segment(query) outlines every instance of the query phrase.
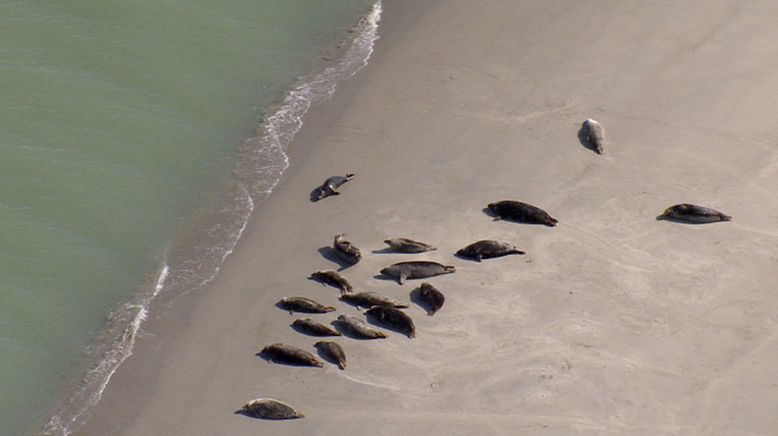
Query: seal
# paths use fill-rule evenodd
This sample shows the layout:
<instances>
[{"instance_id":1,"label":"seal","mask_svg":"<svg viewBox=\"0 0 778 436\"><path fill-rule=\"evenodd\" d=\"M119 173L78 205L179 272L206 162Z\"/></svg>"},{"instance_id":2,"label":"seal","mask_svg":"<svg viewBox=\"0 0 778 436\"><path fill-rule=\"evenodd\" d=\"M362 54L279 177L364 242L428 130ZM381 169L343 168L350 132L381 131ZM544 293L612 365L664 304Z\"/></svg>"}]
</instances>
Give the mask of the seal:
<instances>
[{"instance_id":1,"label":"seal","mask_svg":"<svg viewBox=\"0 0 778 436\"><path fill-rule=\"evenodd\" d=\"M341 293L349 293L353 292L353 287L344 277L334 270L320 270L320 271L313 272L309 278L320 282L320 283L333 286L341 290Z\"/></svg>"},{"instance_id":2,"label":"seal","mask_svg":"<svg viewBox=\"0 0 778 436\"><path fill-rule=\"evenodd\" d=\"M337 320L341 326L345 329L352 335L357 338L366 339L373 339L386 338L385 334L379 330L375 329L353 316L344 314L339 316Z\"/></svg>"},{"instance_id":3,"label":"seal","mask_svg":"<svg viewBox=\"0 0 778 436\"><path fill-rule=\"evenodd\" d=\"M292 327L301 332L309 335L321 337L326 336L342 336L339 332L330 327L312 320L309 318L303 318L301 319L297 319L292 323Z\"/></svg>"},{"instance_id":4,"label":"seal","mask_svg":"<svg viewBox=\"0 0 778 436\"><path fill-rule=\"evenodd\" d=\"M333 248L338 257L350 265L353 265L357 263L361 260L361 251L350 242L344 239L345 234L339 234L334 237Z\"/></svg>"},{"instance_id":5,"label":"seal","mask_svg":"<svg viewBox=\"0 0 778 436\"><path fill-rule=\"evenodd\" d=\"M513 254L523 255L525 252L517 249L516 247L508 243L494 240L480 240L469 245L457 251L456 254L462 257L473 259L479 262L483 259L495 258Z\"/></svg>"},{"instance_id":6,"label":"seal","mask_svg":"<svg viewBox=\"0 0 778 436\"><path fill-rule=\"evenodd\" d=\"M354 177L354 173L348 173L344 176L333 176L326 179L323 183L319 189L318 196L319 200L323 198L340 194L337 190L339 187Z\"/></svg>"},{"instance_id":7,"label":"seal","mask_svg":"<svg viewBox=\"0 0 778 436\"><path fill-rule=\"evenodd\" d=\"M420 287L419 294L419 300L427 306L427 314L430 316L434 315L443 305L445 301L445 296L437 289L429 283L423 282Z\"/></svg>"},{"instance_id":8,"label":"seal","mask_svg":"<svg viewBox=\"0 0 778 436\"><path fill-rule=\"evenodd\" d=\"M312 313L328 313L336 310L336 308L331 306L325 306L313 300L303 297L284 297L276 304L281 308L287 310L291 315L293 312Z\"/></svg>"},{"instance_id":9,"label":"seal","mask_svg":"<svg viewBox=\"0 0 778 436\"><path fill-rule=\"evenodd\" d=\"M248 402L239 410L234 414L241 414L252 418L272 420L277 420L296 419L306 417L303 413L298 411L293 407L287 404L274 399L266 398L258 398Z\"/></svg>"},{"instance_id":10,"label":"seal","mask_svg":"<svg viewBox=\"0 0 778 436\"><path fill-rule=\"evenodd\" d=\"M419 253L429 251L436 250L437 248L428 244L421 242L405 238L394 238L384 240L385 243L389 245L389 249L394 252L403 253Z\"/></svg>"},{"instance_id":11,"label":"seal","mask_svg":"<svg viewBox=\"0 0 778 436\"><path fill-rule=\"evenodd\" d=\"M725 221L730 221L732 217L713 209L701 206L684 203L672 206L668 208L660 215L655 218L658 220L666 220L694 224L698 224Z\"/></svg>"},{"instance_id":12,"label":"seal","mask_svg":"<svg viewBox=\"0 0 778 436\"><path fill-rule=\"evenodd\" d=\"M269 361L296 365L307 366L322 367L324 364L310 353L299 348L289 345L281 343L274 343L263 348L257 355L262 357L266 357Z\"/></svg>"},{"instance_id":13,"label":"seal","mask_svg":"<svg viewBox=\"0 0 778 436\"><path fill-rule=\"evenodd\" d=\"M531 224L541 224L552 227L556 225L559 221L550 216L547 212L535 206L523 202L507 200L497 202L488 204L487 208L497 216L496 220L504 219L517 222Z\"/></svg>"},{"instance_id":14,"label":"seal","mask_svg":"<svg viewBox=\"0 0 778 436\"><path fill-rule=\"evenodd\" d=\"M396 308L387 306L373 306L366 312L368 316L372 316L380 323L403 332L410 338L415 338L415 327L413 321L407 314Z\"/></svg>"},{"instance_id":15,"label":"seal","mask_svg":"<svg viewBox=\"0 0 778 436\"><path fill-rule=\"evenodd\" d=\"M386 306L390 306L398 308L405 308L409 307L408 304L399 301L379 294L374 292L363 292L359 293L355 293L345 294L340 297L340 300L354 305L358 307L370 307L379 305Z\"/></svg>"},{"instance_id":16,"label":"seal","mask_svg":"<svg viewBox=\"0 0 778 436\"><path fill-rule=\"evenodd\" d=\"M345 353L342 347L337 343L333 341L319 341L314 344L317 349L329 360L336 362L340 369L343 370L346 368L347 363Z\"/></svg>"},{"instance_id":17,"label":"seal","mask_svg":"<svg viewBox=\"0 0 778 436\"><path fill-rule=\"evenodd\" d=\"M393 264L379 271L385 275L397 278L398 282L401 286L406 279L425 278L450 273L454 273L457 269L453 266L445 266L436 262L428 261L407 261Z\"/></svg>"},{"instance_id":18,"label":"seal","mask_svg":"<svg viewBox=\"0 0 778 436\"><path fill-rule=\"evenodd\" d=\"M602 154L605 141L605 132L600 123L593 119L589 118L582 123L581 132L580 131L581 136L586 142L590 148L598 154Z\"/></svg>"}]
</instances>

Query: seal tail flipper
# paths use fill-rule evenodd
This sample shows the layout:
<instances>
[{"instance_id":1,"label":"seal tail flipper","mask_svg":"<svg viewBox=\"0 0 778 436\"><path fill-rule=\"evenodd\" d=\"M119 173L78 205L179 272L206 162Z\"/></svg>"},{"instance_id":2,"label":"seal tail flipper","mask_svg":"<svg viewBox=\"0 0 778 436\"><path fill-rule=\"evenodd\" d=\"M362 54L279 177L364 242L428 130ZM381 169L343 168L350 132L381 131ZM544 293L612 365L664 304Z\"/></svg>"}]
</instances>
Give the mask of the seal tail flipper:
<instances>
[{"instance_id":1,"label":"seal tail flipper","mask_svg":"<svg viewBox=\"0 0 778 436\"><path fill-rule=\"evenodd\" d=\"M407 276L405 273L401 273L398 278L398 281L401 286L407 278Z\"/></svg>"},{"instance_id":2,"label":"seal tail flipper","mask_svg":"<svg viewBox=\"0 0 778 436\"><path fill-rule=\"evenodd\" d=\"M341 370L345 370L346 368L346 363L341 361L338 361L338 366Z\"/></svg>"},{"instance_id":3,"label":"seal tail flipper","mask_svg":"<svg viewBox=\"0 0 778 436\"><path fill-rule=\"evenodd\" d=\"M732 217L724 214L720 214L720 217L721 221L731 221L732 219Z\"/></svg>"},{"instance_id":4,"label":"seal tail flipper","mask_svg":"<svg viewBox=\"0 0 778 436\"><path fill-rule=\"evenodd\" d=\"M525 254L525 252L517 249L515 249L511 251L510 254L514 254L523 255Z\"/></svg>"}]
</instances>

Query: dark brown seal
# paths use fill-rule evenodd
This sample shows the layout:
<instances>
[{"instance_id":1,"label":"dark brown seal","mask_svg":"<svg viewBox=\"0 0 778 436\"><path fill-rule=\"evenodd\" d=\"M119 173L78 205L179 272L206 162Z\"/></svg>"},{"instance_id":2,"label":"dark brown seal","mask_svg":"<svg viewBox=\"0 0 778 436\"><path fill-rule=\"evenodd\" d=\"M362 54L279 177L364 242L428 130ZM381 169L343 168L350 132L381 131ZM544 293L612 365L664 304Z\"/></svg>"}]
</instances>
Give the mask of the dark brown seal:
<instances>
[{"instance_id":1,"label":"dark brown seal","mask_svg":"<svg viewBox=\"0 0 778 436\"><path fill-rule=\"evenodd\" d=\"M370 307L378 305L390 306L400 308L407 308L408 304L399 301L374 292L363 292L357 293L345 294L340 297L341 300L359 307Z\"/></svg>"},{"instance_id":2,"label":"dark brown seal","mask_svg":"<svg viewBox=\"0 0 778 436\"><path fill-rule=\"evenodd\" d=\"M358 263L361 259L361 251L350 242L344 239L345 234L339 234L334 237L333 248L335 252L342 260L351 265Z\"/></svg>"},{"instance_id":3,"label":"dark brown seal","mask_svg":"<svg viewBox=\"0 0 778 436\"><path fill-rule=\"evenodd\" d=\"M497 202L488 204L488 208L498 217L495 220L503 219L522 223L533 224L541 224L553 227L559 222L543 210L535 206L523 202L507 200Z\"/></svg>"},{"instance_id":4,"label":"dark brown seal","mask_svg":"<svg viewBox=\"0 0 778 436\"><path fill-rule=\"evenodd\" d=\"M494 240L482 240L473 243L457 251L457 255L467 258L476 260L479 262L483 259L495 258L513 254L523 255L525 252L517 249L516 247L508 243Z\"/></svg>"},{"instance_id":5,"label":"dark brown seal","mask_svg":"<svg viewBox=\"0 0 778 436\"><path fill-rule=\"evenodd\" d=\"M323 284L327 284L340 289L342 293L348 293L353 292L353 287L344 277L337 272L332 270L320 270L320 271L313 272L309 278L318 281Z\"/></svg>"},{"instance_id":6,"label":"dark brown seal","mask_svg":"<svg viewBox=\"0 0 778 436\"><path fill-rule=\"evenodd\" d=\"M381 270L380 273L396 278L401 286L406 279L425 278L445 274L454 273L457 269L453 266L447 266L431 261L408 261L393 264Z\"/></svg>"},{"instance_id":7,"label":"dark brown seal","mask_svg":"<svg viewBox=\"0 0 778 436\"><path fill-rule=\"evenodd\" d=\"M308 366L322 367L323 363L317 359L310 353L299 348L289 345L281 343L276 343L264 347L258 355L265 357L269 360L275 362L299 365Z\"/></svg>"},{"instance_id":8,"label":"dark brown seal","mask_svg":"<svg viewBox=\"0 0 778 436\"><path fill-rule=\"evenodd\" d=\"M598 154L602 154L605 142L605 132L600 123L593 119L589 118L584 121L581 128L581 137L585 140L589 147Z\"/></svg>"},{"instance_id":9,"label":"dark brown seal","mask_svg":"<svg viewBox=\"0 0 778 436\"><path fill-rule=\"evenodd\" d=\"M337 190L339 187L354 177L354 173L349 173L344 176L333 176L326 179L323 183L319 189L318 195L317 199L321 199L327 197L341 194Z\"/></svg>"},{"instance_id":10,"label":"dark brown seal","mask_svg":"<svg viewBox=\"0 0 778 436\"><path fill-rule=\"evenodd\" d=\"M274 420L281 420L303 418L305 415L295 409L291 406L280 401L268 398L260 398L249 401L239 410L234 413L241 414L252 418Z\"/></svg>"},{"instance_id":11,"label":"dark brown seal","mask_svg":"<svg viewBox=\"0 0 778 436\"><path fill-rule=\"evenodd\" d=\"M316 343L315 342L315 347L330 360L336 362L341 370L345 369L347 364L346 359L345 353L342 347L337 343L333 341L321 341Z\"/></svg>"},{"instance_id":12,"label":"dark brown seal","mask_svg":"<svg viewBox=\"0 0 778 436\"><path fill-rule=\"evenodd\" d=\"M406 334L410 338L415 338L415 327L413 321L407 314L400 310L389 306L372 306L366 313L370 316L374 317L380 323L398 330Z\"/></svg>"},{"instance_id":13,"label":"dark brown seal","mask_svg":"<svg viewBox=\"0 0 778 436\"><path fill-rule=\"evenodd\" d=\"M314 321L309 318L296 319L292 324L292 327L303 333L313 336L317 336L321 337L326 336L342 336L339 332L328 326Z\"/></svg>"},{"instance_id":14,"label":"dark brown seal","mask_svg":"<svg viewBox=\"0 0 778 436\"><path fill-rule=\"evenodd\" d=\"M660 220L668 220L686 223L697 224L725 221L730 221L732 217L710 208L685 203L672 206L668 208L660 215L655 219Z\"/></svg>"},{"instance_id":15,"label":"dark brown seal","mask_svg":"<svg viewBox=\"0 0 778 436\"><path fill-rule=\"evenodd\" d=\"M344 314L338 317L338 323L354 337L364 339L373 339L386 338L385 334L379 330L375 329L353 316Z\"/></svg>"},{"instance_id":16,"label":"dark brown seal","mask_svg":"<svg viewBox=\"0 0 778 436\"><path fill-rule=\"evenodd\" d=\"M336 310L336 308L331 306L325 306L313 300L303 297L284 297L276 304L280 307L286 310L291 314L294 312L311 313L328 313Z\"/></svg>"},{"instance_id":17,"label":"dark brown seal","mask_svg":"<svg viewBox=\"0 0 778 436\"><path fill-rule=\"evenodd\" d=\"M421 284L419 291L419 299L426 306L428 315L432 316L442 307L445 301L445 296L440 291L430 284L426 282Z\"/></svg>"},{"instance_id":18,"label":"dark brown seal","mask_svg":"<svg viewBox=\"0 0 778 436\"><path fill-rule=\"evenodd\" d=\"M405 238L395 238L383 240L385 243L389 245L389 250L400 253L419 253L429 251L436 250L437 248L428 244L421 242Z\"/></svg>"}]
</instances>

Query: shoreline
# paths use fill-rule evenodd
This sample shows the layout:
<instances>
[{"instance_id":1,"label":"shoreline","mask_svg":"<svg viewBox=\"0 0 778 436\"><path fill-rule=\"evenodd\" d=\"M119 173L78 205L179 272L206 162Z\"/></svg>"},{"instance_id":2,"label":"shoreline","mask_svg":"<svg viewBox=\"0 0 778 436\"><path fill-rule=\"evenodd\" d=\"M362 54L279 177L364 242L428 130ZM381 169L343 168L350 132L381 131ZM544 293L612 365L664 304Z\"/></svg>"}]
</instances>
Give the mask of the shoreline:
<instances>
[{"instance_id":1,"label":"shoreline","mask_svg":"<svg viewBox=\"0 0 778 436\"><path fill-rule=\"evenodd\" d=\"M778 213L778 204L769 198L778 131L765 125L776 113L765 109L776 88L768 79L770 56L694 76L695 65L718 65L738 47L756 47L769 28L736 38L728 30L771 14L752 5L730 19L724 1L703 20L692 20L668 3L630 12L632 2L602 14L579 5L490 0L486 6L461 1L424 3L386 0L376 55L362 72L341 85L332 100L311 110L289 149L290 165L272 195L256 210L241 240L219 275L201 292L186 299L161 295L132 356L118 371L81 434L191 434L304 434L425 432L435 434L503 433L520 428L533 434L706 434L763 434L775 424L767 410L778 394L764 384L771 360L778 355L771 331L778 321L771 313L778 303L770 291L773 242L769 216ZM402 285L372 278L383 266L409 256L374 254L385 237L406 236L439 246L422 258L457 265L457 273L430 280L447 295L446 305L432 318L413 304L408 311L417 323L418 338L411 340L395 333L381 343L341 340L350 361L346 372L327 365L323 370L267 364L253 356L264 344L281 341L307 348L313 341L288 328L293 318L273 306L282 295L306 295L351 314L337 299L337 292L305 279L313 270L335 267L317 252L342 231L363 250L363 262L343 272L356 287L404 300L420 281ZM481 210L488 203L506 197L539 205L561 221L554 229L492 222ZM657 222L653 218L671 203L698 202L735 216L730 224L693 227ZM279 424L232 415L245 401L268 396L296 405L307 418ZM527 255L475 263L453 258L454 250L484 237L514 241ZM582 120L592 116L610 132L605 159L580 146L575 135ZM311 204L307 194L328 175L356 172L339 196ZM586 42L586 20L608 19L619 25ZM665 44L643 56L635 49L663 22L668 29L652 37ZM751 82L720 82L746 64ZM667 42L673 31L700 37L698 50L681 38ZM740 147L737 159L730 158L732 142ZM745 203L744 192L761 204ZM651 91L635 94L636 83ZM733 95L749 95L749 101L731 99Z\"/></svg>"}]
</instances>

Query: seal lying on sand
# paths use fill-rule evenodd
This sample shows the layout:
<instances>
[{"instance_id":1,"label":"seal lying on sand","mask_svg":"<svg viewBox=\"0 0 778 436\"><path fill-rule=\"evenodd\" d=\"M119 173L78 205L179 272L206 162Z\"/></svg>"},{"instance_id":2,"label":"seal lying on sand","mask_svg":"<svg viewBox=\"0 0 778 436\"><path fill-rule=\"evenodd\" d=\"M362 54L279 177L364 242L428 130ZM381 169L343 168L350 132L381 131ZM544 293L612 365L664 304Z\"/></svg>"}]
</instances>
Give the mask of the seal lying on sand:
<instances>
[{"instance_id":1,"label":"seal lying on sand","mask_svg":"<svg viewBox=\"0 0 778 436\"><path fill-rule=\"evenodd\" d=\"M716 210L696 205L684 203L672 206L666 209L662 215L657 216L656 220L668 220L689 223L698 224L725 221L729 221L733 218Z\"/></svg>"},{"instance_id":2,"label":"seal lying on sand","mask_svg":"<svg viewBox=\"0 0 778 436\"><path fill-rule=\"evenodd\" d=\"M342 293L348 293L353 292L353 287L344 277L337 272L332 270L320 270L320 271L313 272L309 278L318 281L323 284L328 284L340 289Z\"/></svg>"},{"instance_id":3,"label":"seal lying on sand","mask_svg":"<svg viewBox=\"0 0 778 436\"><path fill-rule=\"evenodd\" d=\"M340 300L357 306L358 307L370 307L379 305L384 306L390 306L398 308L407 308L408 304L399 301L379 294L374 292L362 292L360 293L355 293L345 294L340 297Z\"/></svg>"},{"instance_id":4,"label":"seal lying on sand","mask_svg":"<svg viewBox=\"0 0 778 436\"><path fill-rule=\"evenodd\" d=\"M325 306L313 300L303 297L284 297L276 304L282 308L288 310L291 315L293 312L312 313L328 313L336 310L336 308L331 306Z\"/></svg>"},{"instance_id":5,"label":"seal lying on sand","mask_svg":"<svg viewBox=\"0 0 778 436\"><path fill-rule=\"evenodd\" d=\"M429 251L436 250L437 248L428 244L421 242L405 238L394 238L384 240L385 243L389 245L389 249L395 252L404 253L419 253Z\"/></svg>"},{"instance_id":6,"label":"seal lying on sand","mask_svg":"<svg viewBox=\"0 0 778 436\"><path fill-rule=\"evenodd\" d=\"M351 265L358 263L361 259L361 251L350 242L344 239L345 234L339 234L334 237L333 248L338 257L347 263Z\"/></svg>"},{"instance_id":7,"label":"seal lying on sand","mask_svg":"<svg viewBox=\"0 0 778 436\"><path fill-rule=\"evenodd\" d=\"M419 292L419 300L427 306L428 315L432 316L442 307L445 301L444 295L432 285L424 281L421 285Z\"/></svg>"},{"instance_id":8,"label":"seal lying on sand","mask_svg":"<svg viewBox=\"0 0 778 436\"><path fill-rule=\"evenodd\" d=\"M321 199L326 197L341 194L337 190L339 187L354 177L354 173L349 173L344 176L333 176L326 179L319 189L318 195L317 199Z\"/></svg>"},{"instance_id":9,"label":"seal lying on sand","mask_svg":"<svg viewBox=\"0 0 778 436\"><path fill-rule=\"evenodd\" d=\"M581 135L592 149L594 151L598 154L602 154L605 141L605 133L603 127L596 121L592 119L586 119L583 123L581 129Z\"/></svg>"},{"instance_id":10,"label":"seal lying on sand","mask_svg":"<svg viewBox=\"0 0 778 436\"><path fill-rule=\"evenodd\" d=\"M454 273L457 269L453 266L445 266L436 262L428 261L407 261L393 264L381 270L381 273L392 277L396 277L400 285L407 279L425 278L450 273Z\"/></svg>"},{"instance_id":11,"label":"seal lying on sand","mask_svg":"<svg viewBox=\"0 0 778 436\"><path fill-rule=\"evenodd\" d=\"M494 240L482 240L471 244L457 251L457 255L467 258L473 259L479 262L483 259L495 258L513 254L523 255L525 252L517 249L516 247L508 243Z\"/></svg>"},{"instance_id":12,"label":"seal lying on sand","mask_svg":"<svg viewBox=\"0 0 778 436\"><path fill-rule=\"evenodd\" d=\"M487 207L498 217L494 220L504 219L522 223L535 224L541 224L552 227L556 225L558 221L550 216L547 212L535 206L522 202L509 200L499 201L500 202L490 203Z\"/></svg>"},{"instance_id":13,"label":"seal lying on sand","mask_svg":"<svg viewBox=\"0 0 778 436\"><path fill-rule=\"evenodd\" d=\"M268 398L260 398L249 401L239 410L234 413L258 419L279 420L303 418L305 415L295 409L291 406L280 401Z\"/></svg>"},{"instance_id":14,"label":"seal lying on sand","mask_svg":"<svg viewBox=\"0 0 778 436\"><path fill-rule=\"evenodd\" d=\"M386 306L373 306L366 312L368 316L372 316L378 321L383 324L394 328L406 334L410 338L415 338L415 327L411 318L405 313L397 308Z\"/></svg>"},{"instance_id":15,"label":"seal lying on sand","mask_svg":"<svg viewBox=\"0 0 778 436\"><path fill-rule=\"evenodd\" d=\"M302 332L309 335L322 337L325 336L342 336L339 332L330 327L312 320L310 318L296 319L292 324L293 327Z\"/></svg>"},{"instance_id":16,"label":"seal lying on sand","mask_svg":"<svg viewBox=\"0 0 778 436\"><path fill-rule=\"evenodd\" d=\"M342 348L338 343L331 341L322 341L315 343L315 347L329 359L337 363L340 369L345 369L347 364L345 354Z\"/></svg>"},{"instance_id":17,"label":"seal lying on sand","mask_svg":"<svg viewBox=\"0 0 778 436\"><path fill-rule=\"evenodd\" d=\"M375 329L353 316L344 314L339 316L338 319L339 324L351 334L355 337L365 339L371 339L386 338L385 334L379 330Z\"/></svg>"},{"instance_id":18,"label":"seal lying on sand","mask_svg":"<svg viewBox=\"0 0 778 436\"><path fill-rule=\"evenodd\" d=\"M323 363L311 354L308 352L293 346L281 343L276 343L264 347L258 355L265 357L274 362L284 363L308 366L322 367Z\"/></svg>"}]
</instances>

